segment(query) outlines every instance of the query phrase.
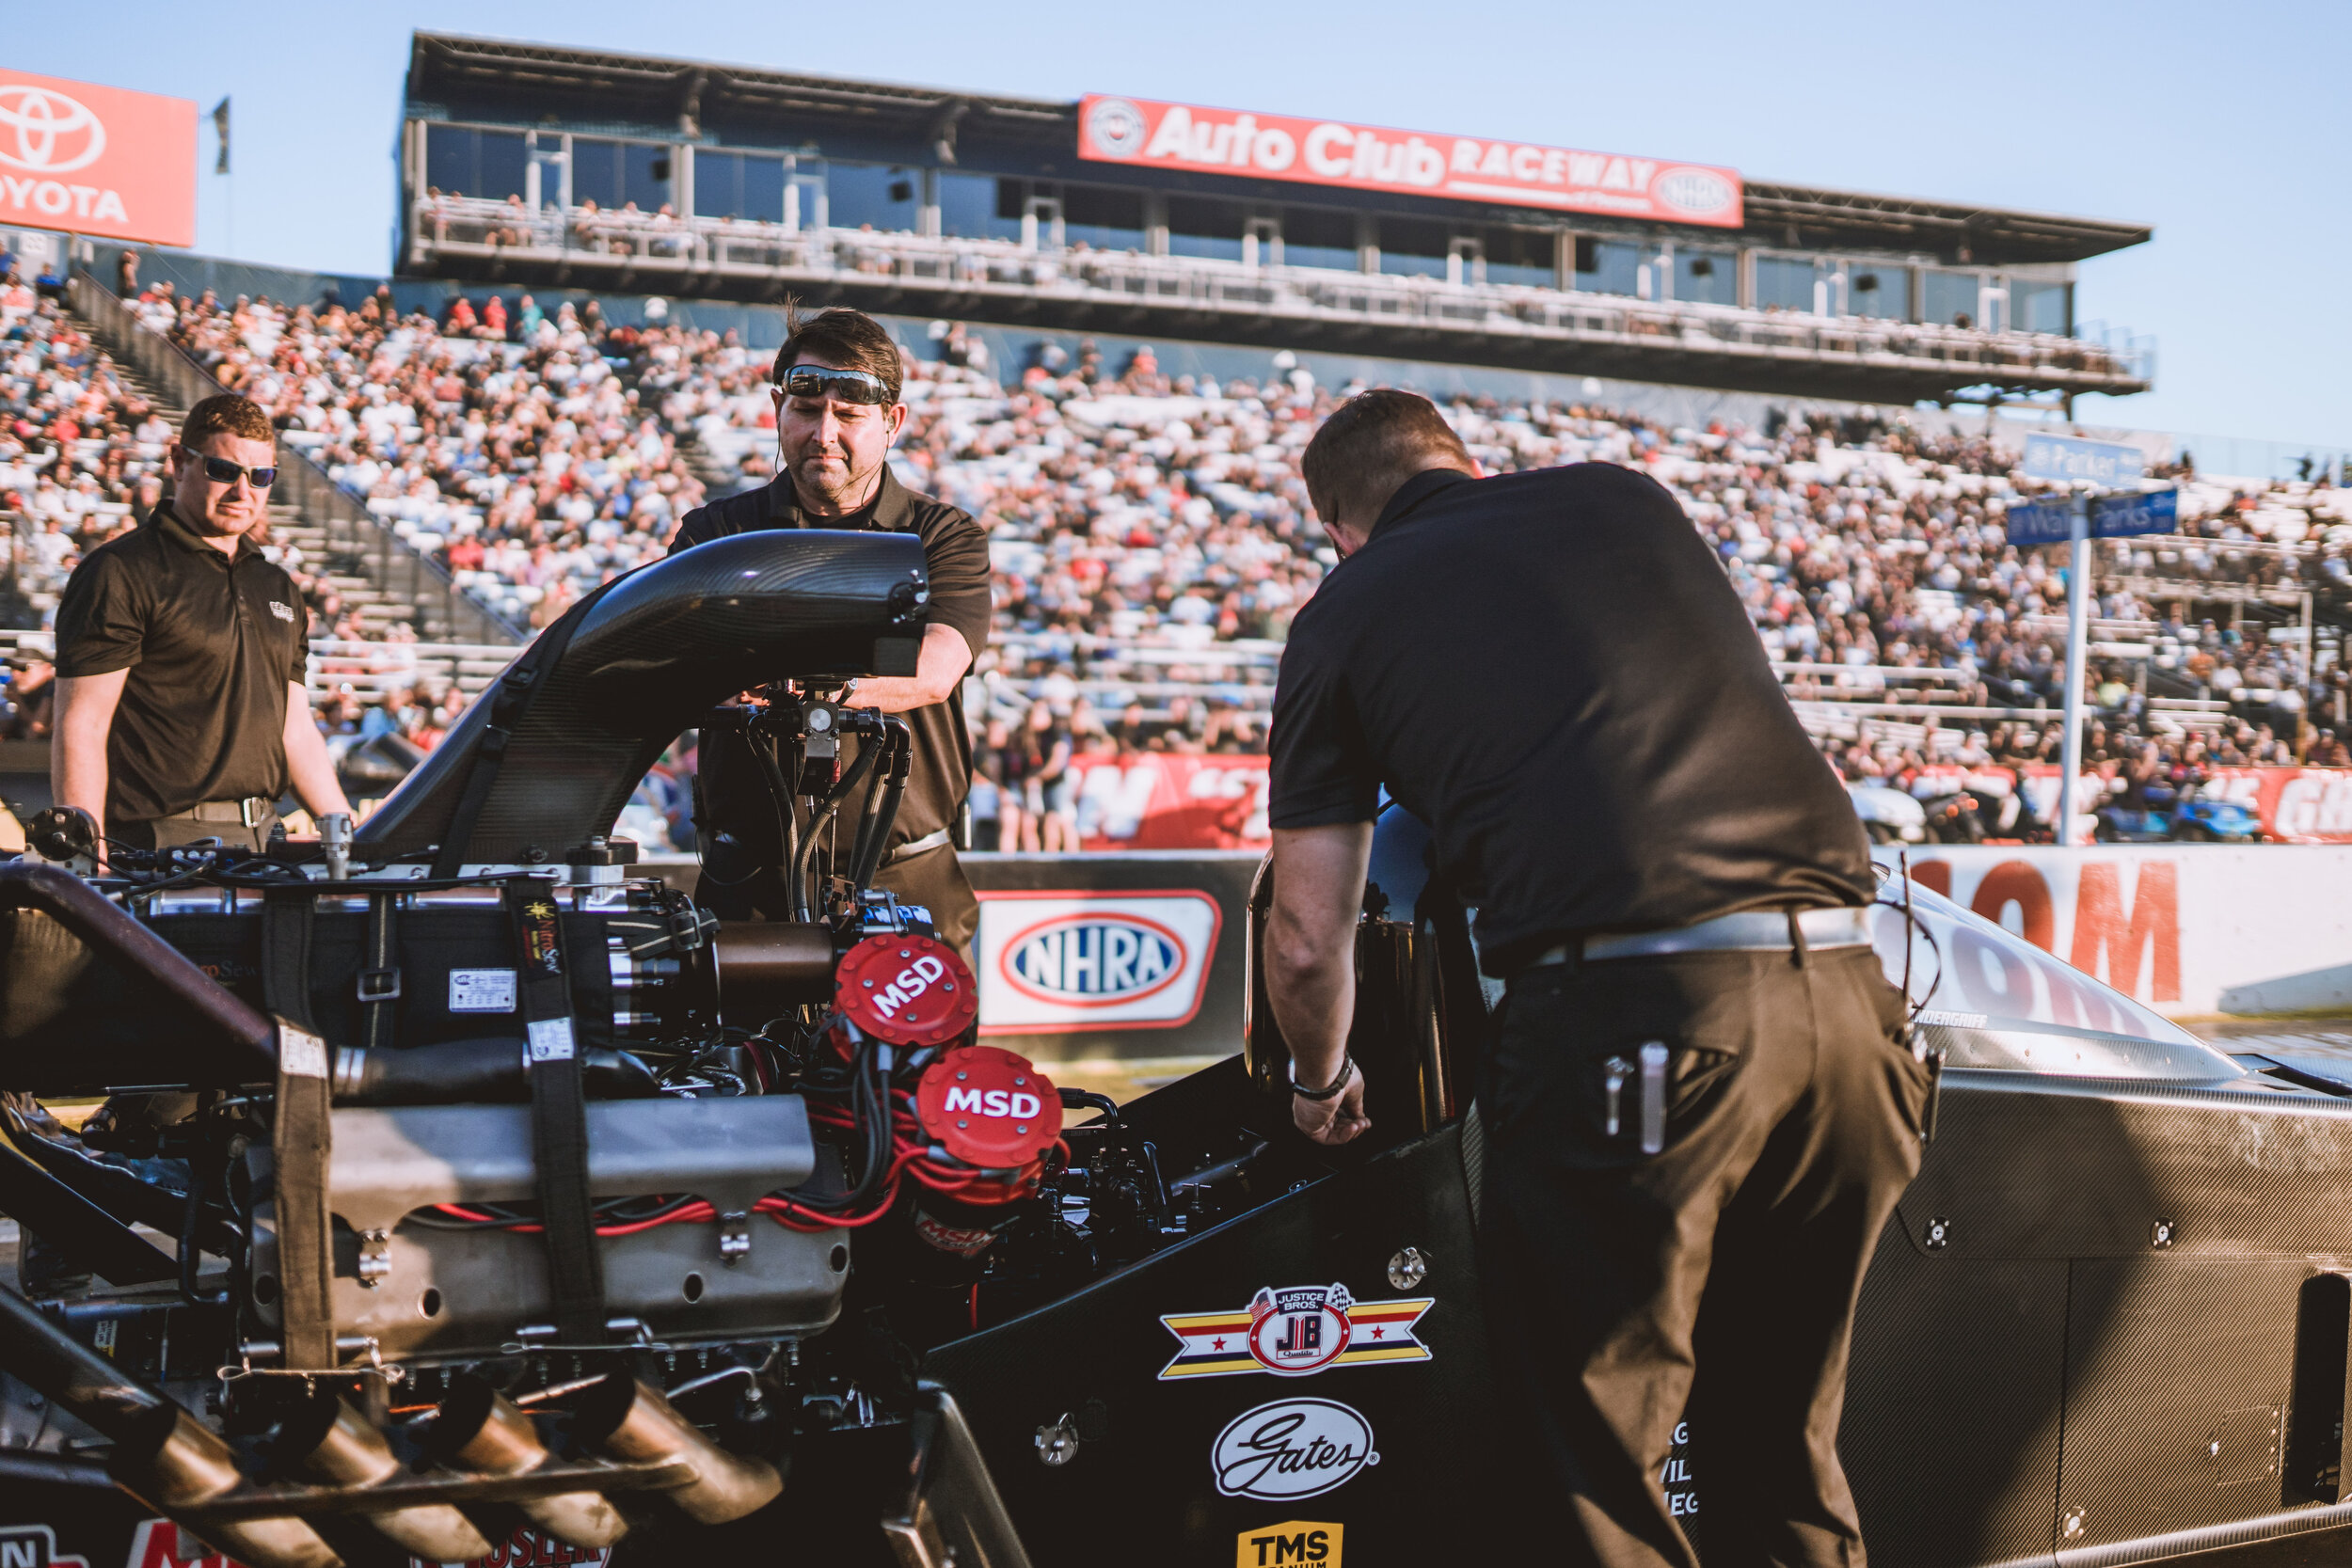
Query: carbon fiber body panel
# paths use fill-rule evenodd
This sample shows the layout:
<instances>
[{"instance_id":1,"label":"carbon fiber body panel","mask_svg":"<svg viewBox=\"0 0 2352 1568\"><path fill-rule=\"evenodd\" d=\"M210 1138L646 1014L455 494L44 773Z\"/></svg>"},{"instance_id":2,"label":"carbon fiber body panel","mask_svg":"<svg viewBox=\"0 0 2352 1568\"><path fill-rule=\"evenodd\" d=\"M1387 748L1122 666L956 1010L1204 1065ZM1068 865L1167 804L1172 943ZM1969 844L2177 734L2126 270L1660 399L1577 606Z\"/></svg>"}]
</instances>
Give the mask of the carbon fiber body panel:
<instances>
[{"instance_id":1,"label":"carbon fiber body panel","mask_svg":"<svg viewBox=\"0 0 2352 1568\"><path fill-rule=\"evenodd\" d=\"M785 678L914 673L927 579L920 540L912 535L829 531L769 531L717 539L634 572L580 611L582 619L555 671L544 677L515 727L504 762L462 858L469 863L516 863L561 853L609 827L660 752L712 706L745 689ZM482 742L496 687L469 707L445 741L397 787L358 832L358 842L376 852L409 853L441 842Z\"/></svg>"}]
</instances>

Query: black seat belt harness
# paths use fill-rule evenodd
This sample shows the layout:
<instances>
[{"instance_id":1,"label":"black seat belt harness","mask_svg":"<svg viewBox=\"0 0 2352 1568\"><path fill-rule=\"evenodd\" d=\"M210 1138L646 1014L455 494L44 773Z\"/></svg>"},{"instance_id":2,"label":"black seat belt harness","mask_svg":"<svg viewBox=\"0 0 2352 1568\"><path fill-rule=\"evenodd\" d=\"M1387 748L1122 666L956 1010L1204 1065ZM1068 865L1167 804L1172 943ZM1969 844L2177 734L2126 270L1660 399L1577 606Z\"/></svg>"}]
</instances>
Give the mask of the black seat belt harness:
<instances>
[{"instance_id":1,"label":"black seat belt harness","mask_svg":"<svg viewBox=\"0 0 2352 1568\"><path fill-rule=\"evenodd\" d=\"M552 888L546 879L525 877L506 881L506 898L516 933L520 1001L526 1026L527 1074L531 1094L534 1168L558 1333L566 1345L596 1345L606 1339L603 1284L589 1179L583 1078L562 950L561 921Z\"/></svg>"}]
</instances>

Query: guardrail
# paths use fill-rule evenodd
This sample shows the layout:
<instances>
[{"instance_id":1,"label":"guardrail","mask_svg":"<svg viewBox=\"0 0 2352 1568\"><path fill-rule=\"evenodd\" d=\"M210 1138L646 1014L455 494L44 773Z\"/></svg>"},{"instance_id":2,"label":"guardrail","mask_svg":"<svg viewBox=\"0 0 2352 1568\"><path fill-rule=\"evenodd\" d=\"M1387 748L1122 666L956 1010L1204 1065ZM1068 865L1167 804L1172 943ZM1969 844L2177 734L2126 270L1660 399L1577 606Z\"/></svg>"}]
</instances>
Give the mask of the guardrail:
<instances>
[{"instance_id":1,"label":"guardrail","mask_svg":"<svg viewBox=\"0 0 2352 1568\"><path fill-rule=\"evenodd\" d=\"M279 458L280 498L294 503L308 523L325 530L330 553L364 562L367 575L391 602L410 606L426 630L436 622L449 632L479 641L519 644L532 636L460 591L445 570L403 542L300 450L282 442ZM86 272L76 271L68 283L72 307L90 323L108 351L186 407L226 390L207 371L167 339L150 329L125 303Z\"/></svg>"},{"instance_id":2,"label":"guardrail","mask_svg":"<svg viewBox=\"0 0 2352 1568\"><path fill-rule=\"evenodd\" d=\"M2026 383L2074 392L2143 390L2153 378L2153 355L2052 334L1992 333L1947 326L1581 293L1552 288L1108 251L858 230L795 228L755 221L521 206L481 198L430 196L412 208L408 263L423 269L437 258L512 263L539 262L625 276L637 287L659 279L827 282L980 298L1063 299L1231 316L1413 327L1454 338L1498 337L1623 349L1651 349L1769 367L1810 361L1859 369L1937 372L1956 385Z\"/></svg>"}]
</instances>

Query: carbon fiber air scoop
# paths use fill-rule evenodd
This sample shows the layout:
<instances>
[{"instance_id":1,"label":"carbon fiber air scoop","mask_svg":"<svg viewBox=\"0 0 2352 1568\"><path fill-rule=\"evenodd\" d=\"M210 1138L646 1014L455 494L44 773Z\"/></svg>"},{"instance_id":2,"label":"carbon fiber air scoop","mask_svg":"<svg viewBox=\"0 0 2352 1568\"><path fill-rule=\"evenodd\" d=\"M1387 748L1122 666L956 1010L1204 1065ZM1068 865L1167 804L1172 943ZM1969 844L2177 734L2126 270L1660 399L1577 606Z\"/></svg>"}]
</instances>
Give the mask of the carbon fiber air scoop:
<instances>
[{"instance_id":1,"label":"carbon fiber air scoop","mask_svg":"<svg viewBox=\"0 0 2352 1568\"><path fill-rule=\"evenodd\" d=\"M553 856L609 829L649 767L676 736L715 705L748 689L786 678L914 674L929 590L921 542L912 534L781 529L720 538L633 572L577 605L464 713L444 742L392 792L355 836L365 851L381 857L442 845L478 762L498 750L493 723L508 736L459 859L468 863L516 863Z\"/></svg>"}]
</instances>

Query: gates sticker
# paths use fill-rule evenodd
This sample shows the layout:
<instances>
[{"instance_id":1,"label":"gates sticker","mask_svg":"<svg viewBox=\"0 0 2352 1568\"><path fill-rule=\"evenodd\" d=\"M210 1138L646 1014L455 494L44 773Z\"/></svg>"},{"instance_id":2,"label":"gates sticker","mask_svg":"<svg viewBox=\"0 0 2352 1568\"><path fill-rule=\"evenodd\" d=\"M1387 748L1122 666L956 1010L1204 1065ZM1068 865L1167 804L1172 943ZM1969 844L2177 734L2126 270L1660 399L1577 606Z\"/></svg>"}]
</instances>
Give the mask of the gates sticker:
<instances>
[{"instance_id":1,"label":"gates sticker","mask_svg":"<svg viewBox=\"0 0 2352 1568\"><path fill-rule=\"evenodd\" d=\"M1352 1407L1324 1399L1295 1399L1262 1405L1233 1419L1213 1444L1212 1466L1220 1495L1275 1500L1302 1499L1333 1491L1379 1460L1369 1421Z\"/></svg>"},{"instance_id":2,"label":"gates sticker","mask_svg":"<svg viewBox=\"0 0 2352 1568\"><path fill-rule=\"evenodd\" d=\"M1159 1380L1265 1372L1293 1376L1311 1375L1331 1367L1431 1359L1431 1351L1418 1339L1413 1328L1434 1304L1434 1297L1356 1303L1342 1283L1260 1289L1246 1311L1166 1315L1160 1320L1180 1341L1180 1350L1158 1376Z\"/></svg>"},{"instance_id":3,"label":"gates sticker","mask_svg":"<svg viewBox=\"0 0 2352 1568\"><path fill-rule=\"evenodd\" d=\"M1237 1536L1235 1568L1283 1568L1290 1564L1303 1568L1343 1568L1343 1526L1338 1522L1290 1521L1242 1531Z\"/></svg>"},{"instance_id":4,"label":"gates sticker","mask_svg":"<svg viewBox=\"0 0 2352 1568\"><path fill-rule=\"evenodd\" d=\"M1201 1006L1222 916L1215 898L1196 889L1107 894L1064 893L980 893L980 922L975 944L981 980L980 1034L1180 1027L1192 1021Z\"/></svg>"}]
</instances>

